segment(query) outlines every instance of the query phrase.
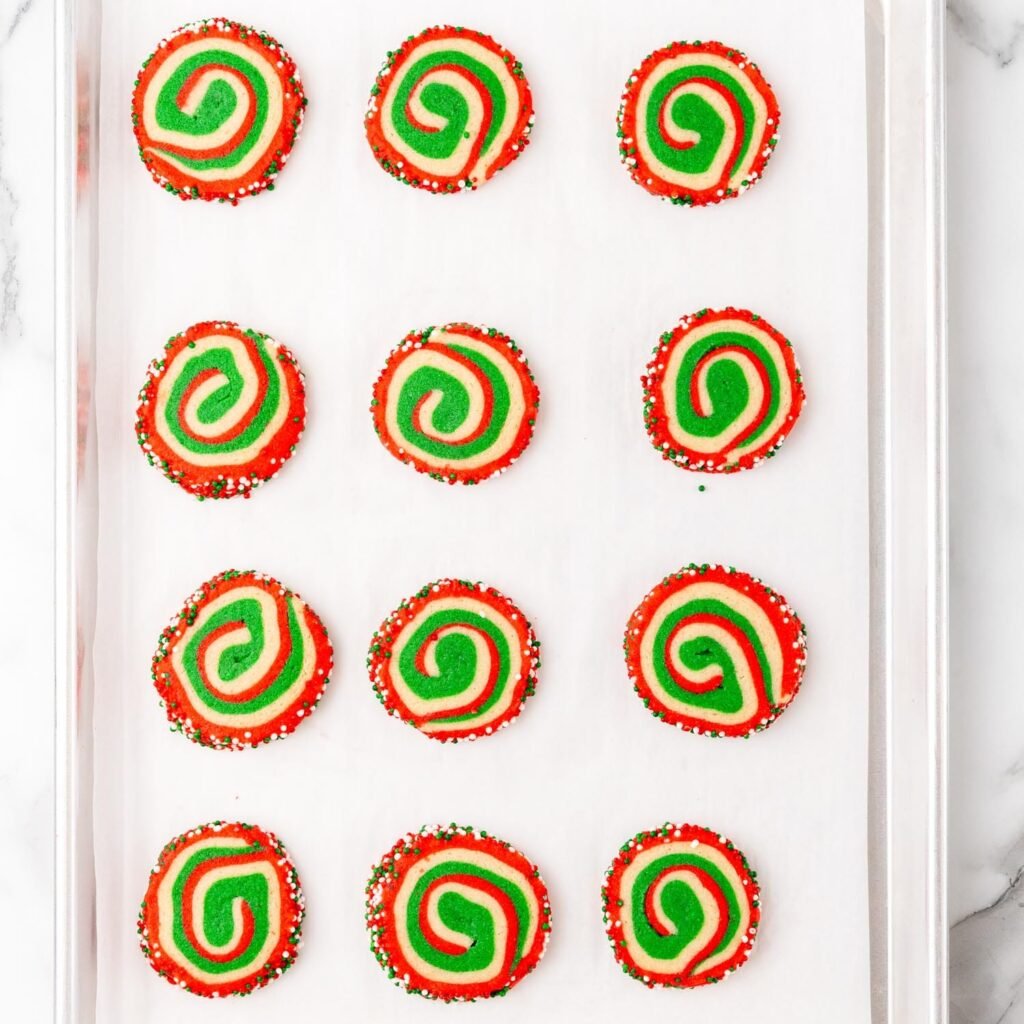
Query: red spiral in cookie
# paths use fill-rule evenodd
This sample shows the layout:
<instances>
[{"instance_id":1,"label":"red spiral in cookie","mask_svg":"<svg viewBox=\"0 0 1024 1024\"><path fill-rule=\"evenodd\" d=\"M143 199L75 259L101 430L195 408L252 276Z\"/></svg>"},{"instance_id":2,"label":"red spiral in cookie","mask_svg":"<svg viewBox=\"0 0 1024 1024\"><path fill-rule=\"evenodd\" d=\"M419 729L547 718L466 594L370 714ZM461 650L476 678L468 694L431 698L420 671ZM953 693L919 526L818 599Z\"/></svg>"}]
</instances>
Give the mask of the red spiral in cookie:
<instances>
[{"instance_id":1,"label":"red spiral in cookie","mask_svg":"<svg viewBox=\"0 0 1024 1024\"><path fill-rule=\"evenodd\" d=\"M306 100L297 68L280 43L267 34L226 19L206 19L184 25L162 41L139 70L132 99L132 119L142 161L160 187L184 200L216 200L236 205L241 199L272 189L301 130Z\"/></svg>"},{"instance_id":2,"label":"red spiral in cookie","mask_svg":"<svg viewBox=\"0 0 1024 1024\"><path fill-rule=\"evenodd\" d=\"M297 872L286 849L274 835L249 824L215 822L197 827L167 843L151 873L139 914L138 931L141 949L155 971L175 986L202 997L246 995L278 978L294 964L301 945L301 927L305 903Z\"/></svg>"},{"instance_id":3,"label":"red spiral in cookie","mask_svg":"<svg viewBox=\"0 0 1024 1024\"><path fill-rule=\"evenodd\" d=\"M435 479L449 483L477 484L504 471L515 462L530 443L541 398L523 352L513 340L496 329L459 323L413 331L391 353L374 387L371 409L378 438L396 458Z\"/></svg>"},{"instance_id":4,"label":"red spiral in cookie","mask_svg":"<svg viewBox=\"0 0 1024 1024\"><path fill-rule=\"evenodd\" d=\"M720 981L746 962L753 947L761 917L760 895L755 875L741 852L729 840L701 826L667 824L658 829L642 832L624 844L607 872L602 894L605 927L615 955L625 973L652 988L657 986L690 988Z\"/></svg>"},{"instance_id":5,"label":"red spiral in cookie","mask_svg":"<svg viewBox=\"0 0 1024 1024\"><path fill-rule=\"evenodd\" d=\"M438 194L448 194L480 186L525 150L533 122L532 96L520 62L488 35L463 27L442 26L427 29L390 51L373 87L366 117L366 136L378 165L400 182Z\"/></svg>"},{"instance_id":6,"label":"red spiral in cookie","mask_svg":"<svg viewBox=\"0 0 1024 1024\"><path fill-rule=\"evenodd\" d=\"M684 469L703 472L734 472L753 468L775 456L799 419L806 399L802 375L791 343L759 314L730 307L720 310L705 309L682 318L678 326L662 334L642 379L645 425L652 442L664 459Z\"/></svg>"},{"instance_id":7,"label":"red spiral in cookie","mask_svg":"<svg viewBox=\"0 0 1024 1024\"><path fill-rule=\"evenodd\" d=\"M711 204L740 195L760 179L778 141L779 107L772 90L758 68L742 52L717 42L674 42L650 54L627 80L618 116L620 157L635 182L653 194L683 206Z\"/></svg>"},{"instance_id":8,"label":"red spiral in cookie","mask_svg":"<svg viewBox=\"0 0 1024 1024\"><path fill-rule=\"evenodd\" d=\"M789 705L799 691L806 663L806 633L799 618L783 597L752 576L723 566L691 564L661 581L643 600L628 622L623 644L631 683L647 708L664 722L692 732L715 736L746 736L769 727Z\"/></svg>"},{"instance_id":9,"label":"red spiral in cookie","mask_svg":"<svg viewBox=\"0 0 1024 1024\"><path fill-rule=\"evenodd\" d=\"M164 355L151 362L140 395L135 427L138 443L148 462L199 500L249 496L255 488L276 476L295 451L304 429L306 413L305 379L292 352L267 335L226 321L199 322L166 342Z\"/></svg>"},{"instance_id":10,"label":"red spiral in cookie","mask_svg":"<svg viewBox=\"0 0 1024 1024\"><path fill-rule=\"evenodd\" d=\"M152 678L173 729L200 745L220 749L238 750L289 737L316 710L333 668L332 645L320 618L301 598L273 578L256 572L228 570L202 585L188 600L161 635L152 665Z\"/></svg>"},{"instance_id":11,"label":"red spiral in cookie","mask_svg":"<svg viewBox=\"0 0 1024 1024\"><path fill-rule=\"evenodd\" d=\"M535 693L540 644L520 608L496 589L467 581L443 579L427 585L399 605L373 635L367 663L376 694L387 710L435 740L446 741L471 740L490 735L510 724L521 712L527 699Z\"/></svg>"},{"instance_id":12,"label":"red spiral in cookie","mask_svg":"<svg viewBox=\"0 0 1024 1024\"><path fill-rule=\"evenodd\" d=\"M445 1001L467 1001L504 995L536 967L546 949L551 927L551 911L547 890L536 867L513 846L484 832L454 825L429 827L401 838L375 868L366 886L367 920L372 952L394 983L412 994Z\"/></svg>"}]
</instances>

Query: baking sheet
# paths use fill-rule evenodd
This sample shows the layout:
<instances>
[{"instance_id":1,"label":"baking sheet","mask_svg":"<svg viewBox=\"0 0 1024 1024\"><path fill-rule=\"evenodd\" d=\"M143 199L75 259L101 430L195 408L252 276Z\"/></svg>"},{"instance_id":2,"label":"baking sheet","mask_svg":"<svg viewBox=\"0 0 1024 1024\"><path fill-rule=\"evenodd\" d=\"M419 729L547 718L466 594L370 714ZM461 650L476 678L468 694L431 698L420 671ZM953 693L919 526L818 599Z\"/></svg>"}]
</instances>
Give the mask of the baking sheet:
<instances>
[{"instance_id":1,"label":"baking sheet","mask_svg":"<svg viewBox=\"0 0 1024 1024\"><path fill-rule=\"evenodd\" d=\"M97 387L100 511L96 668L97 1019L103 1021L273 1021L286 1012L388 1022L470 1013L484 1020L622 1020L653 1012L783 1021L867 1021L869 1009L866 840L868 587L865 289L866 262L863 7L857 0L830 3L660 2L633 4L553 2L354 5L249 0L216 11L273 32L297 59L311 100L302 138L275 193L232 207L177 203L154 187L137 159L127 111L136 66L170 28L203 12L179 0L158 5L103 3ZM367 949L362 891L370 866L401 832L431 821L472 823L511 840L539 864L552 895L555 930L545 961L510 997L460 1011L408 997L389 985ZM809 669L802 694L778 724L750 741L714 741L669 730L645 711L627 683L620 638L629 611L663 574L691 560L728 562L761 576L788 597L810 629ZM237 755L203 750L168 732L148 678L157 632L198 582L229 566L264 569L301 592L328 624L339 665L318 714L288 741ZM232 318L267 331L294 349L308 377L310 424L294 461L251 500L199 504L167 483L138 454L131 425L146 365L171 333L206 318ZM304 948L294 973L246 1001L202 1002L158 981L137 950L134 920L150 867L166 839L210 818L252 820L279 833L297 861L309 904ZM538 114L529 152L478 193L441 199L400 187L375 166L361 134L366 94L385 51L429 22L469 23L495 35L524 62ZM509 593L531 618L544 647L539 692L513 727L478 744L437 745L383 714L363 666L368 637L397 600L440 574L479 578ZM639 378L653 343L684 311L733 303L760 311L795 342L810 402L779 458L755 472L711 480L672 469L653 453L642 427ZM771 80L783 107L782 140L762 183L741 199L710 210L675 210L632 185L617 159L614 119L623 80L645 54L673 38L719 38L745 49ZM411 327L460 319L497 325L523 344L542 390L542 411L532 448L507 475L476 488L446 488L396 463L376 441L367 408L372 382L389 348ZM602 873L624 838L667 819L705 823L736 840L759 872L766 912L750 963L725 983L699 992L646 991L615 966L600 920Z\"/></svg>"}]
</instances>

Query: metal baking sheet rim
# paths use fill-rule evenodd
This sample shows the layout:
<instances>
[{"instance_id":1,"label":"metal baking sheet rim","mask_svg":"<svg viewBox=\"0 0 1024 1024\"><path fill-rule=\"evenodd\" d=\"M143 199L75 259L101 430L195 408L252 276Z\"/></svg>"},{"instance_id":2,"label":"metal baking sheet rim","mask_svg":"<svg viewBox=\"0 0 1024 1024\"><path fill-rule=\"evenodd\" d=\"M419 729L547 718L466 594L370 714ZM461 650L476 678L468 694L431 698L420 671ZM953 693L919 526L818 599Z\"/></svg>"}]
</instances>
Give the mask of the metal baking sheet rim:
<instances>
[{"instance_id":1,"label":"metal baking sheet rim","mask_svg":"<svg viewBox=\"0 0 1024 1024\"><path fill-rule=\"evenodd\" d=\"M865 0L870 242L868 302L871 553L870 751L868 859L869 863L873 1024L942 1024L948 1019L946 884L947 543L944 123L944 6L941 0ZM94 611L97 496L92 386L96 228L95 134L99 68L99 0L57 0L55 14L55 281L56 550L55 805L54 1020L60 1024L92 1023L96 954L91 808L91 682L89 648Z\"/></svg>"}]
</instances>

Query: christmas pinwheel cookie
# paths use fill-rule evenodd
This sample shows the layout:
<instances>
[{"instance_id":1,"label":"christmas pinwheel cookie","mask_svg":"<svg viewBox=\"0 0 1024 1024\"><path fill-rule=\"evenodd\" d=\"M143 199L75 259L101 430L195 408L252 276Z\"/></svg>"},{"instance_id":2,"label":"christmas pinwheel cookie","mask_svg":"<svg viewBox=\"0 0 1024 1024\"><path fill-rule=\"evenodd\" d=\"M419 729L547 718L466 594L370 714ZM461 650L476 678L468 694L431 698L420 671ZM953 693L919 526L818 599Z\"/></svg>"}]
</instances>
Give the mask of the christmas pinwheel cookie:
<instances>
[{"instance_id":1,"label":"christmas pinwheel cookie","mask_svg":"<svg viewBox=\"0 0 1024 1024\"><path fill-rule=\"evenodd\" d=\"M299 877L286 849L274 835L250 824L214 822L194 828L170 841L159 855L142 902L137 926L141 948L154 970L174 986L199 996L212 997L249 994L279 977L294 964L299 950L304 903Z\"/></svg>"},{"instance_id":2,"label":"christmas pinwheel cookie","mask_svg":"<svg viewBox=\"0 0 1024 1024\"><path fill-rule=\"evenodd\" d=\"M152 361L140 392L135 428L140 447L147 460L169 479L200 499L249 496L254 489L275 476L294 452L304 430L306 414L305 379L292 352L265 334L226 321L197 323L165 343L164 355Z\"/></svg>"},{"instance_id":3,"label":"christmas pinwheel cookie","mask_svg":"<svg viewBox=\"0 0 1024 1024\"><path fill-rule=\"evenodd\" d=\"M732 472L753 468L775 455L798 420L806 398L801 374L791 343L762 317L747 310L728 308L719 311L706 309L683 318L675 328L662 334L642 379L644 423L653 445L664 459L684 469L703 472Z\"/></svg>"},{"instance_id":4,"label":"christmas pinwheel cookie","mask_svg":"<svg viewBox=\"0 0 1024 1024\"><path fill-rule=\"evenodd\" d=\"M472 740L495 733L517 717L536 688L540 646L527 619L513 602L490 586L444 578L426 586L402 602L373 635L367 663L375 693L390 715L397 716L429 737L442 741Z\"/></svg>"},{"instance_id":5,"label":"christmas pinwheel cookie","mask_svg":"<svg viewBox=\"0 0 1024 1024\"><path fill-rule=\"evenodd\" d=\"M602 893L604 923L617 961L625 973L650 987L690 988L720 981L745 963L752 949L761 917L760 896L756 878L743 855L729 840L701 826L666 824L661 828L641 833L624 843L608 871Z\"/></svg>"},{"instance_id":6,"label":"christmas pinwheel cookie","mask_svg":"<svg viewBox=\"0 0 1024 1024\"><path fill-rule=\"evenodd\" d=\"M366 136L375 159L383 170L400 182L439 194L475 189L513 161L527 146L534 118L531 92L519 61L491 37L469 28L445 26L427 29L390 51L373 87L365 120Z\"/></svg>"},{"instance_id":7,"label":"christmas pinwheel cookie","mask_svg":"<svg viewBox=\"0 0 1024 1024\"><path fill-rule=\"evenodd\" d=\"M523 352L512 339L492 328L455 323L409 333L390 355L374 386L371 409L378 438L394 457L437 480L449 483L477 484L504 471L521 455L531 440L541 398Z\"/></svg>"},{"instance_id":8,"label":"christmas pinwheel cookie","mask_svg":"<svg viewBox=\"0 0 1024 1024\"><path fill-rule=\"evenodd\" d=\"M241 750L287 737L314 713L330 677L333 664L332 646L321 620L301 598L275 579L257 572L227 570L207 582L191 595L160 636L152 664L152 679L173 729L201 745L217 749Z\"/></svg>"},{"instance_id":9,"label":"christmas pinwheel cookie","mask_svg":"<svg viewBox=\"0 0 1024 1024\"><path fill-rule=\"evenodd\" d=\"M186 24L161 41L139 70L132 97L132 120L141 158L154 180L163 189L183 199L218 200L236 205L241 198L272 190L300 132L306 100L297 67L279 43L269 35L225 19L207 19Z\"/></svg>"},{"instance_id":10,"label":"christmas pinwheel cookie","mask_svg":"<svg viewBox=\"0 0 1024 1024\"><path fill-rule=\"evenodd\" d=\"M536 867L519 851L488 833L454 825L437 826L402 836L374 869L366 887L368 926L371 950L390 980L407 991L430 999L467 1002L505 994L538 965L550 936L551 910L547 891Z\"/></svg>"},{"instance_id":11,"label":"christmas pinwheel cookie","mask_svg":"<svg viewBox=\"0 0 1024 1024\"><path fill-rule=\"evenodd\" d=\"M739 51L717 42L674 42L650 54L628 78L618 114L619 156L635 182L650 193L679 205L695 206L710 204L740 195L760 179L778 141L780 110L773 91L755 64Z\"/></svg>"},{"instance_id":12,"label":"christmas pinwheel cookie","mask_svg":"<svg viewBox=\"0 0 1024 1024\"><path fill-rule=\"evenodd\" d=\"M788 706L799 690L806 663L806 633L800 620L782 596L753 577L731 568L713 565L690 565L665 578L645 597L628 622L623 642L629 677L645 706L664 722L690 732L714 736L746 736L769 727Z\"/></svg>"}]
</instances>

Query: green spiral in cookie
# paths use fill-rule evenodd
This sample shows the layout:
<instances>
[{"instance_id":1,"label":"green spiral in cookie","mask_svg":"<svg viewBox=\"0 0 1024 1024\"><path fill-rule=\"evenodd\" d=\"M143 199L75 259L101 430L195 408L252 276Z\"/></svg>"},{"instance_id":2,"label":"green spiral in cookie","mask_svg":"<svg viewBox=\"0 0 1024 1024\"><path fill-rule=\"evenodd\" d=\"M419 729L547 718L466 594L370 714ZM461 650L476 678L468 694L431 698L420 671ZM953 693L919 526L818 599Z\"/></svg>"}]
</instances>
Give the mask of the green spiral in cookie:
<instances>
[{"instance_id":1,"label":"green spiral in cookie","mask_svg":"<svg viewBox=\"0 0 1024 1024\"><path fill-rule=\"evenodd\" d=\"M257 843L239 847L213 846L200 850L188 857L176 874L171 893L173 912L173 933L177 950L194 967L202 971L219 975L249 967L257 961L270 930L269 909L270 896L268 878L260 871L238 866L263 848ZM203 902L203 938L197 934L191 907L186 906L186 894L192 892L202 880L211 878ZM240 935L235 934L233 908L237 900L242 906L243 927ZM234 940L235 944L230 957L212 955L212 949L227 947Z\"/></svg>"},{"instance_id":2,"label":"green spiral in cookie","mask_svg":"<svg viewBox=\"0 0 1024 1024\"><path fill-rule=\"evenodd\" d=\"M510 411L509 388L495 362L484 354L453 342L449 351L463 358L445 367L436 363L419 367L406 377L398 397L397 420L400 433L405 440L428 454L444 460L461 461L472 459L491 448L505 427ZM474 406L475 391L482 392L486 416L472 432L462 429L478 414ZM429 416L424 415L424 405L438 395Z\"/></svg>"},{"instance_id":3,"label":"green spiral in cookie","mask_svg":"<svg viewBox=\"0 0 1024 1024\"><path fill-rule=\"evenodd\" d=\"M507 51L484 33L449 26L428 29L391 53L373 88L366 120L367 137L376 158L384 169L405 183L440 193L448 193L476 187L514 159L526 147L532 122L532 98L521 67Z\"/></svg>"},{"instance_id":4,"label":"green spiral in cookie","mask_svg":"<svg viewBox=\"0 0 1024 1024\"><path fill-rule=\"evenodd\" d=\"M139 918L141 947L155 969L173 983L196 994L210 997L250 992L278 976L294 962L304 910L298 877L285 849L274 836L251 825L216 823L197 827L167 844L150 878Z\"/></svg>"},{"instance_id":5,"label":"green spiral in cookie","mask_svg":"<svg viewBox=\"0 0 1024 1024\"><path fill-rule=\"evenodd\" d=\"M519 714L528 696L534 693L539 644L521 610L495 589L464 581L442 580L428 585L393 612L374 635L367 664L376 693L389 712L405 720L429 736L442 741L477 738L502 728Z\"/></svg>"},{"instance_id":6,"label":"green spiral in cookie","mask_svg":"<svg viewBox=\"0 0 1024 1024\"><path fill-rule=\"evenodd\" d=\"M801 685L806 659L806 637L800 620L781 596L750 575L726 567L691 565L666 578L645 597L629 620L623 642L631 681L647 708L667 723L711 735L745 736L768 727L794 699Z\"/></svg>"},{"instance_id":7,"label":"green spiral in cookie","mask_svg":"<svg viewBox=\"0 0 1024 1024\"><path fill-rule=\"evenodd\" d=\"M495 329L458 323L411 332L392 353L375 386L372 410L378 435L389 451L403 462L410 462L420 471L447 482L477 483L508 468L530 442L540 396L521 351L512 340Z\"/></svg>"},{"instance_id":8,"label":"green spiral in cookie","mask_svg":"<svg viewBox=\"0 0 1024 1024\"><path fill-rule=\"evenodd\" d=\"M404 142L417 154L436 160L448 159L466 137L470 118L470 100L456 85L441 81L430 81L430 75L440 69L457 67L465 74L458 77L474 83L485 96L484 104L491 112L480 145L480 156L486 155L506 117L506 102L500 79L488 66L469 54L453 47L432 53L417 60L402 74L396 89L391 123ZM424 109L447 120L443 129L431 131L410 117L409 107L412 94L418 87Z\"/></svg>"},{"instance_id":9,"label":"green spiral in cookie","mask_svg":"<svg viewBox=\"0 0 1024 1024\"><path fill-rule=\"evenodd\" d=\"M141 157L159 186L183 199L217 200L234 204L244 197L272 189L300 130L305 99L297 69L280 44L267 34L225 19L209 19L184 25L161 42L139 71L132 99L132 119Z\"/></svg>"},{"instance_id":10,"label":"green spiral in cookie","mask_svg":"<svg viewBox=\"0 0 1024 1024\"><path fill-rule=\"evenodd\" d=\"M800 417L805 399L803 382L792 344L761 316L750 311L730 307L722 310L705 309L682 318L678 326L662 334L642 379L644 390L644 421L653 444L665 459L689 470L705 472L732 472L756 467L776 454Z\"/></svg>"},{"instance_id":11,"label":"green spiral in cookie","mask_svg":"<svg viewBox=\"0 0 1024 1024\"><path fill-rule=\"evenodd\" d=\"M148 461L162 469L167 477L202 499L245 495L276 475L295 450L303 431L306 413L304 379L290 351L265 334L228 322L209 321L196 324L167 341L162 358L152 361L141 393L135 432Z\"/></svg>"},{"instance_id":12,"label":"green spiral in cookie","mask_svg":"<svg viewBox=\"0 0 1024 1024\"><path fill-rule=\"evenodd\" d=\"M289 736L314 711L327 684L333 662L330 641L319 617L300 598L271 577L251 572L228 571L201 586L161 636L151 669L155 685L174 728L202 745L225 749L238 749Z\"/></svg>"},{"instance_id":13,"label":"green spiral in cookie","mask_svg":"<svg viewBox=\"0 0 1024 1024\"><path fill-rule=\"evenodd\" d=\"M616 956L625 971L649 986L694 987L721 980L748 958L760 919L760 900L755 878L742 854L728 840L699 825L666 825L656 831L641 833L624 845L607 873L607 882L603 891L606 928Z\"/></svg>"},{"instance_id":14,"label":"green spiral in cookie","mask_svg":"<svg viewBox=\"0 0 1024 1024\"><path fill-rule=\"evenodd\" d=\"M734 48L715 42L674 42L648 56L631 75L625 87L619 115L620 155L635 181L648 191L681 205L701 205L736 196L751 186L760 176L778 140L779 109L772 90L754 64Z\"/></svg>"},{"instance_id":15,"label":"green spiral in cookie","mask_svg":"<svg viewBox=\"0 0 1024 1024\"><path fill-rule=\"evenodd\" d=\"M238 114L240 107L252 104L244 122L247 130L238 133L227 145L212 146L206 156L187 156L175 148L155 146L158 152L176 156L181 163L192 169L227 169L237 166L257 143L266 124L270 102L267 82L253 62L240 54L219 48L214 44L177 62L157 93L155 104L155 121L161 130L170 134L187 136L198 143L203 139L217 138ZM193 109L184 111L179 105L180 98L194 81L217 72Z\"/></svg>"},{"instance_id":16,"label":"green spiral in cookie","mask_svg":"<svg viewBox=\"0 0 1024 1024\"><path fill-rule=\"evenodd\" d=\"M373 952L391 977L411 991L432 998L466 1001L503 994L532 970L543 954L550 926L550 909L546 890L535 867L517 850L484 832L453 826L423 830L400 840L375 869L367 886L367 918Z\"/></svg>"}]
</instances>

